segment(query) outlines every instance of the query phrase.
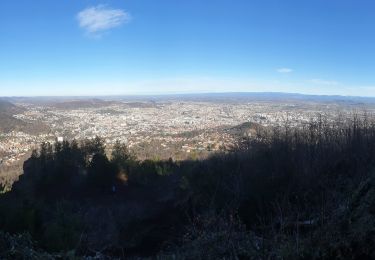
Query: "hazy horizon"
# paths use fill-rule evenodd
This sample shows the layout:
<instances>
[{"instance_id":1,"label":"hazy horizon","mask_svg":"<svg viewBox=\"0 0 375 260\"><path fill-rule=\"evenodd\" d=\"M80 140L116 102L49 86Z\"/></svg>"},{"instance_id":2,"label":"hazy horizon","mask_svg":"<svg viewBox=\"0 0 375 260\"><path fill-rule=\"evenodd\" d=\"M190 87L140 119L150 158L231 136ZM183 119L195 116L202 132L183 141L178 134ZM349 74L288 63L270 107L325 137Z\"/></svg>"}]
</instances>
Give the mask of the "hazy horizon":
<instances>
[{"instance_id":1,"label":"hazy horizon","mask_svg":"<svg viewBox=\"0 0 375 260\"><path fill-rule=\"evenodd\" d=\"M131 98L135 98L162 97L179 97L198 96L196 97L205 96L230 96L228 97L241 95L250 96L252 95L257 96L261 95L265 96L269 95L272 97L312 97L322 97L331 98L339 97L337 98L371 99L375 99L375 96L348 95L332 94L308 94L293 92L284 92L268 91L266 92L262 91L240 92L235 91L231 92L194 92L172 93L155 93L133 94L122 94L104 95L106 94L98 95L22 95L4 96L0 96L0 99L25 98L36 99L40 98L45 99L51 98L62 99L66 98L83 99L104 99L127 97Z\"/></svg>"}]
</instances>

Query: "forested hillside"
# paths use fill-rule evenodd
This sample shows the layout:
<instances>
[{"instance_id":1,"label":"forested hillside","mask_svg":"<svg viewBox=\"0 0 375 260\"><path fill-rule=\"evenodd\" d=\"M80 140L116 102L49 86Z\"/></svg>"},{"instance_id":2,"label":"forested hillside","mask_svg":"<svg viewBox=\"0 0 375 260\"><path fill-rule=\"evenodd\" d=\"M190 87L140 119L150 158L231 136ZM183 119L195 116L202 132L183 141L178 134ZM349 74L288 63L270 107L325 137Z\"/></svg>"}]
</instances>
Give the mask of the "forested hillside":
<instances>
[{"instance_id":1,"label":"forested hillside","mask_svg":"<svg viewBox=\"0 0 375 260\"><path fill-rule=\"evenodd\" d=\"M12 131L19 131L27 133L32 133L32 134L44 132L48 131L48 127L43 124L38 124L34 122L24 121L16 118L13 116L21 113L25 111L25 109L10 102L5 100L0 99L0 133L8 133Z\"/></svg>"},{"instance_id":2,"label":"forested hillside","mask_svg":"<svg viewBox=\"0 0 375 260\"><path fill-rule=\"evenodd\" d=\"M45 143L24 163L24 173L9 192L0 196L0 258L25 257L29 259L96 256L101 259L140 257L157 257L164 259L308 259L374 259L375 233L375 121L368 115L355 115L349 119L338 119L332 123L320 117L301 128L292 128L287 124L283 127L269 129L260 127L254 138L240 140L233 151L214 155L204 160L172 161L137 160L129 151L125 145L117 142L111 154L106 154L105 143L101 138L79 142L75 141L51 144Z\"/></svg>"},{"instance_id":3,"label":"forested hillside","mask_svg":"<svg viewBox=\"0 0 375 260\"><path fill-rule=\"evenodd\" d=\"M9 102L4 100L0 100L0 132L8 132L16 129L20 129L26 126L26 123L20 120L13 117L13 115L17 114L22 112L24 110L22 108L18 107L13 104Z\"/></svg>"}]
</instances>

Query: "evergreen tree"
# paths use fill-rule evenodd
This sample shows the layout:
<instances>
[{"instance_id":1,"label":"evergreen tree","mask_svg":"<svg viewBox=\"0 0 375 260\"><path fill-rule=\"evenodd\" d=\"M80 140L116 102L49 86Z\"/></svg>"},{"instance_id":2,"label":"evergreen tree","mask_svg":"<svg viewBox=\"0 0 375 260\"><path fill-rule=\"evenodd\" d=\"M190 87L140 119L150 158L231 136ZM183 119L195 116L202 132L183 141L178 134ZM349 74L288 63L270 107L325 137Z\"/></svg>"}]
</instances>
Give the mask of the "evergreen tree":
<instances>
[{"instance_id":1,"label":"evergreen tree","mask_svg":"<svg viewBox=\"0 0 375 260\"><path fill-rule=\"evenodd\" d=\"M119 169L120 170L124 171L128 171L130 164L136 160L129 150L127 146L119 141L116 141L111 154L111 162L115 164Z\"/></svg>"},{"instance_id":2,"label":"evergreen tree","mask_svg":"<svg viewBox=\"0 0 375 260\"><path fill-rule=\"evenodd\" d=\"M112 163L107 159L106 155L98 153L94 155L89 167L88 172L88 182L90 187L96 190L110 191L115 182L116 174L116 169Z\"/></svg>"},{"instance_id":3,"label":"evergreen tree","mask_svg":"<svg viewBox=\"0 0 375 260\"><path fill-rule=\"evenodd\" d=\"M97 136L91 141L90 147L92 155L93 154L99 154L104 155L105 153L105 143L104 139L101 138Z\"/></svg>"}]
</instances>

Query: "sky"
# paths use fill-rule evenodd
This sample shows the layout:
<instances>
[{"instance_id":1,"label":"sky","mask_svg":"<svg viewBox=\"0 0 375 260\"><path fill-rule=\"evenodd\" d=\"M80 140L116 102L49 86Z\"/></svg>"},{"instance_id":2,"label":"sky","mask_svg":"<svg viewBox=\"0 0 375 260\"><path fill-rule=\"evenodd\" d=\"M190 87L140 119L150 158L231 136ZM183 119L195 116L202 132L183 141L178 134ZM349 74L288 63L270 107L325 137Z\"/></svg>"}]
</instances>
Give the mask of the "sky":
<instances>
[{"instance_id":1,"label":"sky","mask_svg":"<svg viewBox=\"0 0 375 260\"><path fill-rule=\"evenodd\" d=\"M54 96L164 94L222 92L288 92L308 94L366 96L375 96L375 1L371 0L193 0L68 0L61 1L40 0L0 0L0 96Z\"/></svg>"}]
</instances>

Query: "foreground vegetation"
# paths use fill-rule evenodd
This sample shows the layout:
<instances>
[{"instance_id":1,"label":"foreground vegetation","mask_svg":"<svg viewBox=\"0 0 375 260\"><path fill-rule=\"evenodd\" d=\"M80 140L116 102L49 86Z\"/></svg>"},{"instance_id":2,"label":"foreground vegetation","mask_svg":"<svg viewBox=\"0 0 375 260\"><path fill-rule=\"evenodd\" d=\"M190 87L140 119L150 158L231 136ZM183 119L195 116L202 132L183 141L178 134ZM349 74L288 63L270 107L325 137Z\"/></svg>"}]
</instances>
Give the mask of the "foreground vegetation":
<instances>
[{"instance_id":1,"label":"foreground vegetation","mask_svg":"<svg viewBox=\"0 0 375 260\"><path fill-rule=\"evenodd\" d=\"M107 156L103 140L98 138L80 143L76 141L42 145L24 165L24 173L9 192L0 197L0 258L14 258L12 254L30 259L41 259L43 254L52 258L97 257L97 259L154 257L161 259L266 259L281 258L288 259L375 258L374 248L375 244L375 124L371 117L354 115L350 120L343 118L331 123L320 117L301 128L292 128L286 123L284 127L269 129L258 129L257 136L241 140L233 152L214 155L208 159L175 162L171 160L163 161L138 161L123 144L117 143L111 154ZM25 247L30 249L34 256L25 255Z\"/></svg>"}]
</instances>

